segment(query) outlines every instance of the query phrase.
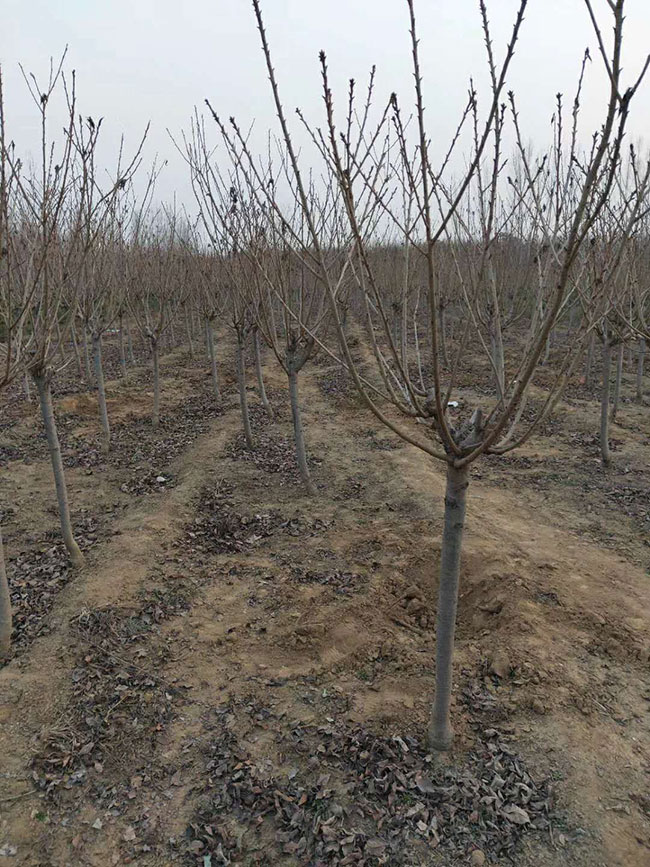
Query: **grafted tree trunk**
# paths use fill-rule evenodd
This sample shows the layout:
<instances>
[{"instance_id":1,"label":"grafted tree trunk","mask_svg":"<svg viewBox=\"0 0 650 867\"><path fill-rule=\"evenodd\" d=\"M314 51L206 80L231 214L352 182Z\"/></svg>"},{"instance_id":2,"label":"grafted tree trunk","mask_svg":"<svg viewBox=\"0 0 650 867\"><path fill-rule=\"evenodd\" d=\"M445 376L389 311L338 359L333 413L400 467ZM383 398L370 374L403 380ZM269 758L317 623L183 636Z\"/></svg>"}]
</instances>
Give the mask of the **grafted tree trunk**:
<instances>
[{"instance_id":1,"label":"grafted tree trunk","mask_svg":"<svg viewBox=\"0 0 650 867\"><path fill-rule=\"evenodd\" d=\"M38 391L41 412L45 428L55 482L60 520L63 539L72 564L76 568L81 568L84 564L84 558L74 537L70 515L66 483L63 464L51 397L51 380L48 372L33 373L34 380Z\"/></svg>"},{"instance_id":2,"label":"grafted tree trunk","mask_svg":"<svg viewBox=\"0 0 650 867\"><path fill-rule=\"evenodd\" d=\"M288 375L289 387L297 461L303 482L309 495L316 495L316 490L311 478L307 460L303 426L299 402L298 373L295 356L288 355Z\"/></svg>"},{"instance_id":3,"label":"grafted tree trunk","mask_svg":"<svg viewBox=\"0 0 650 867\"><path fill-rule=\"evenodd\" d=\"M603 362L601 404L600 439L601 455L603 465L608 465L610 461L609 438L609 417L610 395L610 379L612 348L607 336L605 334L603 348Z\"/></svg>"},{"instance_id":4,"label":"grafted tree trunk","mask_svg":"<svg viewBox=\"0 0 650 867\"><path fill-rule=\"evenodd\" d=\"M127 373L125 352L124 335L123 314L120 312L119 319L119 342L120 364L123 377L126 377Z\"/></svg>"},{"instance_id":5,"label":"grafted tree trunk","mask_svg":"<svg viewBox=\"0 0 650 867\"><path fill-rule=\"evenodd\" d=\"M266 393L261 362L261 356L259 334L259 329L253 328L253 338L256 374L260 399L268 415L273 418L273 413Z\"/></svg>"},{"instance_id":6,"label":"grafted tree trunk","mask_svg":"<svg viewBox=\"0 0 650 867\"><path fill-rule=\"evenodd\" d=\"M150 339L152 354L153 382L154 394L152 420L152 426L158 429L160 421L160 382L159 359L159 346L157 337L150 335Z\"/></svg>"},{"instance_id":7,"label":"grafted tree trunk","mask_svg":"<svg viewBox=\"0 0 650 867\"><path fill-rule=\"evenodd\" d=\"M212 321L210 318L206 318L205 323L206 340L210 364L213 389L217 403L220 399L220 393L218 377L218 371L214 340L214 335Z\"/></svg>"},{"instance_id":8,"label":"grafted tree trunk","mask_svg":"<svg viewBox=\"0 0 650 867\"><path fill-rule=\"evenodd\" d=\"M636 378L636 397L638 401L643 401L643 386L644 364L646 348L646 341L644 337L640 337L638 343L638 352Z\"/></svg>"},{"instance_id":9,"label":"grafted tree trunk","mask_svg":"<svg viewBox=\"0 0 650 867\"><path fill-rule=\"evenodd\" d=\"M98 401L103 434L103 449L106 454L110 449L110 425L107 406L106 397L102 355L102 341L101 334L93 334L92 340L93 348L93 357L98 393Z\"/></svg>"},{"instance_id":10,"label":"grafted tree trunk","mask_svg":"<svg viewBox=\"0 0 650 867\"><path fill-rule=\"evenodd\" d=\"M465 467L459 469L448 463L445 499L445 506L436 625L436 658L435 693L428 734L428 746L437 751L449 750L454 736L450 721L450 708L452 689L454 643L462 542L466 508L466 497L469 480L469 469Z\"/></svg>"},{"instance_id":11,"label":"grafted tree trunk","mask_svg":"<svg viewBox=\"0 0 650 867\"><path fill-rule=\"evenodd\" d=\"M250 422L246 386L246 375L244 357L244 337L243 332L237 331L237 338L236 353L237 377L239 390L240 404L245 440L249 449L253 450L254 446Z\"/></svg>"},{"instance_id":12,"label":"grafted tree trunk","mask_svg":"<svg viewBox=\"0 0 650 867\"><path fill-rule=\"evenodd\" d=\"M620 343L617 348L616 363L616 373L614 393L612 401L611 420L614 421L618 412L620 397L622 377L624 358L624 344Z\"/></svg>"},{"instance_id":13,"label":"grafted tree trunk","mask_svg":"<svg viewBox=\"0 0 650 867\"><path fill-rule=\"evenodd\" d=\"M0 527L0 661L4 661L9 657L11 649L12 619L12 609L4 555L2 532Z\"/></svg>"}]
</instances>

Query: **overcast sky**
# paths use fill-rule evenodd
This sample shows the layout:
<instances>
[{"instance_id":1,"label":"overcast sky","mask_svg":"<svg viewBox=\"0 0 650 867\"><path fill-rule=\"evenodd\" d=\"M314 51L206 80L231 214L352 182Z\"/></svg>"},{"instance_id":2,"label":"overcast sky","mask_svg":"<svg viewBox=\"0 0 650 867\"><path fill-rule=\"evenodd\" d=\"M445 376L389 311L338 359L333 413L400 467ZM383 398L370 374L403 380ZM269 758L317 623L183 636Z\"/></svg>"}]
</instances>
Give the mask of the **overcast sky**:
<instances>
[{"instance_id":1,"label":"overcast sky","mask_svg":"<svg viewBox=\"0 0 650 867\"><path fill-rule=\"evenodd\" d=\"M152 125L146 155L170 160L157 186L159 197L169 199L175 190L181 202L191 205L186 168L165 132L187 129L193 108L207 97L224 117L235 114L243 127L254 121L259 143L275 120L251 4L242 0L3 0L0 58L3 69L8 132L23 151L33 143L37 118L18 69L19 61L28 70L45 77L51 56L57 57L69 45L67 68L77 72L79 106L84 115L105 117L105 149L115 148L122 132L133 147L149 119ZM347 78L365 79L372 64L377 66L377 100L396 90L404 106L413 104L406 0L264 0L263 10L286 109L301 106L312 120L321 119L318 50L326 49L333 82L344 100ZM558 90L572 99L584 49L589 45L593 57L584 100L583 132L585 141L602 119L606 87L583 0L530 0L508 87L515 90L526 135L538 148L548 145L550 119ZM430 135L441 148L452 133L465 101L470 75L487 98L484 55L477 0L416 0ZM650 47L650 1L628 0L624 66L630 79L637 74ZM511 27L518 0L487 0L495 43L501 50ZM647 139L650 122L650 79L636 101L629 136ZM606 0L594 0L609 38L612 28Z\"/></svg>"}]
</instances>

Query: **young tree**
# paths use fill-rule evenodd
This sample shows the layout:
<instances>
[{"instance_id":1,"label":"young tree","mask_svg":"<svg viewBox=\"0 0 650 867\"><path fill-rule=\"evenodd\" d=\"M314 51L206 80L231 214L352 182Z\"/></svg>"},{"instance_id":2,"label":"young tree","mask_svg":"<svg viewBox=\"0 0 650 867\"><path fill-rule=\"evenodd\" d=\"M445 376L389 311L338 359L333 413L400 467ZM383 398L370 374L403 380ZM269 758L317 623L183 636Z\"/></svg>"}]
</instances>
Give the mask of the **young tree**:
<instances>
[{"instance_id":1,"label":"young tree","mask_svg":"<svg viewBox=\"0 0 650 867\"><path fill-rule=\"evenodd\" d=\"M494 363L494 353L482 330L478 310L485 280L499 288L501 275L490 276L490 269L498 267L490 253L498 236L497 217L500 212L500 175L504 118L502 94L528 2L521 0L503 62L497 63L485 3L479 3L492 91L484 120L476 123L467 168L461 177L451 178L449 152L440 167L433 165L425 111L414 0L407 0L415 89L416 146L413 156L397 96L391 95L389 110L397 147L374 151L386 122L384 113L373 131L366 128L365 114L351 100L339 131L325 55L320 54L326 120L324 132L315 134L325 169L337 189L347 215L360 291L367 295L375 312L372 323L382 350L379 368L386 398L409 420L417 419L430 429L426 437L384 410L358 371L342 325L336 294L337 283L321 247L320 217L312 205L282 104L258 0L253 1L269 78L297 197L309 233L320 280L327 291L344 359L366 404L385 425L428 455L445 463L447 477L436 628L436 683L428 740L431 750L447 750L453 739L450 717L453 653L461 553L470 465L483 454L505 454L525 442L551 411L583 345L577 339L561 362L543 405L524 423L523 408L535 375L545 356L548 339L575 294L575 282L582 268L581 253L614 187L631 102L646 69L628 89L622 86L621 58L625 0L610 0L614 29L611 46L608 50L590 0L585 1L610 87L602 125L587 155L580 154L577 136L570 136L567 152L558 154L555 166L530 167L524 173L513 203L521 211L529 242L549 246L553 263L543 284L544 305L527 340L504 370L503 383L494 399L478 402L473 410L451 416L449 402L454 386L458 358L469 351L484 352L489 365ZM428 361L424 389L402 360L395 346L378 273L370 254L377 231L367 217L369 201L378 202L395 232L424 265L426 277L423 305L426 309ZM437 256L444 242L457 241L463 204L474 195L485 198L485 229L473 267L469 291L461 291L456 303L464 313L464 329L455 354L456 363L446 376L441 369ZM618 227L623 238L639 212L644 189L633 189ZM473 89L448 152L454 151L477 98ZM479 169L490 152L491 186L483 184ZM555 231L554 209L566 206L560 234ZM388 171L389 189L377 180ZM493 307L490 316L504 315ZM402 205L414 201L412 210Z\"/></svg>"}]
</instances>

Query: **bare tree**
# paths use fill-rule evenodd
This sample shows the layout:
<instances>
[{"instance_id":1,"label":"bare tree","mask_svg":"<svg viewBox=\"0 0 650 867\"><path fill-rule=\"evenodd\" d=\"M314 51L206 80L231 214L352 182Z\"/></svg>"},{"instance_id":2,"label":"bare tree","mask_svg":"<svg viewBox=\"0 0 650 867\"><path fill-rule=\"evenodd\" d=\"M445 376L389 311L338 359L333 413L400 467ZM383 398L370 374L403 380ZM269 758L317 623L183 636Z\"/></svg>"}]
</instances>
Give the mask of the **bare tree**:
<instances>
[{"instance_id":1,"label":"bare tree","mask_svg":"<svg viewBox=\"0 0 650 867\"><path fill-rule=\"evenodd\" d=\"M552 151L554 161L533 165L520 147L523 170L511 201L504 203L500 190L504 127L507 117L501 98L528 2L521 0L503 61L497 61L484 2L480 6L492 90L484 118L479 122L475 107L477 96L472 88L456 134L440 166L433 166L427 129L414 1L407 0L415 89L415 147L395 94L374 128L369 128L364 108L358 109L352 96L339 129L325 55L320 54L326 129L312 133L325 170L337 189L347 216L351 236L350 253L360 290L372 308L373 341L384 401L390 402L411 422L417 420L429 430L424 436L409 423L398 423L363 379L349 347L337 302L338 271L333 273L322 246L321 217L310 198L281 100L258 0L253 0L267 69L296 194L309 234L313 255L310 260L327 292L345 362L366 404L385 425L426 454L446 463L447 480L436 628L436 684L428 740L433 750L448 750L453 740L450 716L453 652L461 552L470 465L483 454L503 455L525 442L552 410L566 380L582 352L584 339L576 339L561 359L547 397L530 417L523 414L533 379L546 354L549 338L574 296L584 266L581 253L615 185L630 105L648 65L628 89L622 87L621 63L624 0L609 2L615 32L608 50L590 0L585 1L610 87L603 122L586 154L580 152L577 133L578 99L566 148L557 149L564 136L557 136ZM542 303L528 338L512 360L496 371L499 382L496 396L453 415L449 409L460 359L469 352L483 353L490 367L495 366L494 345L481 324L480 305L486 290L492 301L487 327L497 328L496 317L503 318L499 295L503 279L494 256L501 215L517 208L529 242L547 248L548 266L542 279ZM381 280L370 253L377 233L369 214L371 201L379 205L397 235L424 264L425 284L422 301L427 329L427 360L421 381L402 360L394 341ZM463 312L463 327L450 371L444 376L441 366L437 255L446 242L455 244L460 259L460 230L471 199L483 200L485 211L474 261L460 260L467 277L455 302ZM617 220L620 248L639 214L645 190L640 184L631 193ZM467 125L473 126L467 169L461 177L451 177L449 156L464 136ZM395 148L382 144L389 117ZM481 173L486 160L491 167L488 184ZM513 100L511 122L517 131L519 122Z\"/></svg>"}]
</instances>

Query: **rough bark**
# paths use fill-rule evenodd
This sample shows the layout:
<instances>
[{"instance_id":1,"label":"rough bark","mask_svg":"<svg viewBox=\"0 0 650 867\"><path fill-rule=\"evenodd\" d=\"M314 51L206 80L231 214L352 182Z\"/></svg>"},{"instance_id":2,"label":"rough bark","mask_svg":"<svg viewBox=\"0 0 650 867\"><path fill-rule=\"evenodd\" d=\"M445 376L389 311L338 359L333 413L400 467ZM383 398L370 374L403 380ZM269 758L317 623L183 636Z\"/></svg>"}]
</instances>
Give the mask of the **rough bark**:
<instances>
[{"instance_id":1,"label":"rough bark","mask_svg":"<svg viewBox=\"0 0 650 867\"><path fill-rule=\"evenodd\" d=\"M212 321L207 317L205 322L206 340L210 364L213 389L217 403L220 399L220 393L217 362L214 341L214 335Z\"/></svg>"},{"instance_id":2,"label":"rough bark","mask_svg":"<svg viewBox=\"0 0 650 867\"><path fill-rule=\"evenodd\" d=\"M453 739L453 732L450 721L450 707L452 690L453 656L462 542L466 507L466 497L469 480L469 467L458 469L448 463L445 499L445 506L436 625L436 660L435 693L428 734L428 745L432 750L443 751L450 749Z\"/></svg>"},{"instance_id":3,"label":"rough bark","mask_svg":"<svg viewBox=\"0 0 650 867\"><path fill-rule=\"evenodd\" d=\"M268 415L273 416L272 410L266 393L262 370L259 332L256 327L253 332L253 338L256 374L260 399Z\"/></svg>"},{"instance_id":4,"label":"rough bark","mask_svg":"<svg viewBox=\"0 0 650 867\"><path fill-rule=\"evenodd\" d=\"M290 362L288 373L289 387L297 461L302 479L306 489L309 495L316 495L316 490L311 478L307 460L303 427L299 401L298 374L294 366Z\"/></svg>"},{"instance_id":5,"label":"rough bark","mask_svg":"<svg viewBox=\"0 0 650 867\"><path fill-rule=\"evenodd\" d=\"M243 334L238 333L237 337L236 354L237 374L240 402L245 440L249 449L253 451L254 445L250 423L246 385L246 375L244 359L244 338Z\"/></svg>"},{"instance_id":6,"label":"rough bark","mask_svg":"<svg viewBox=\"0 0 650 867\"><path fill-rule=\"evenodd\" d=\"M152 337L150 338L152 354L153 376L153 384L154 390L153 399L152 426L158 429L160 420L160 382L159 359L159 346L157 338Z\"/></svg>"},{"instance_id":7,"label":"rough bark","mask_svg":"<svg viewBox=\"0 0 650 867\"><path fill-rule=\"evenodd\" d=\"M24 375L24 388L26 401L30 404L32 399L31 396L31 392L29 380L29 376L26 372Z\"/></svg>"},{"instance_id":8,"label":"rough bark","mask_svg":"<svg viewBox=\"0 0 650 867\"><path fill-rule=\"evenodd\" d=\"M52 402L50 376L44 372L32 374L38 391L41 412L45 428L55 482L60 520L63 539L72 564L76 569L84 566L84 558L74 537L71 521L64 470Z\"/></svg>"},{"instance_id":9,"label":"rough bark","mask_svg":"<svg viewBox=\"0 0 650 867\"><path fill-rule=\"evenodd\" d=\"M614 392L612 400L611 421L615 420L618 411L620 398L622 377L624 358L624 344L620 343L617 349L616 362L616 374Z\"/></svg>"},{"instance_id":10,"label":"rough bark","mask_svg":"<svg viewBox=\"0 0 650 867\"><path fill-rule=\"evenodd\" d=\"M643 401L643 386L644 364L646 348L646 342L645 338L641 337L638 342L638 352L636 378L636 397L638 401Z\"/></svg>"},{"instance_id":11,"label":"rough bark","mask_svg":"<svg viewBox=\"0 0 650 867\"><path fill-rule=\"evenodd\" d=\"M9 657L11 649L12 619L12 609L4 555L2 532L0 527L0 661L4 661Z\"/></svg>"},{"instance_id":12,"label":"rough bark","mask_svg":"<svg viewBox=\"0 0 650 867\"><path fill-rule=\"evenodd\" d=\"M610 461L609 438L609 417L610 395L610 379L612 348L608 338L605 337L603 345L603 366L602 379L601 402L600 438L601 456L603 464L608 465Z\"/></svg>"},{"instance_id":13,"label":"rough bark","mask_svg":"<svg viewBox=\"0 0 650 867\"><path fill-rule=\"evenodd\" d=\"M103 436L103 449L106 454L110 449L110 425L107 406L102 356L102 343L101 334L94 334L92 339L94 368L98 391L98 400Z\"/></svg>"}]
</instances>

